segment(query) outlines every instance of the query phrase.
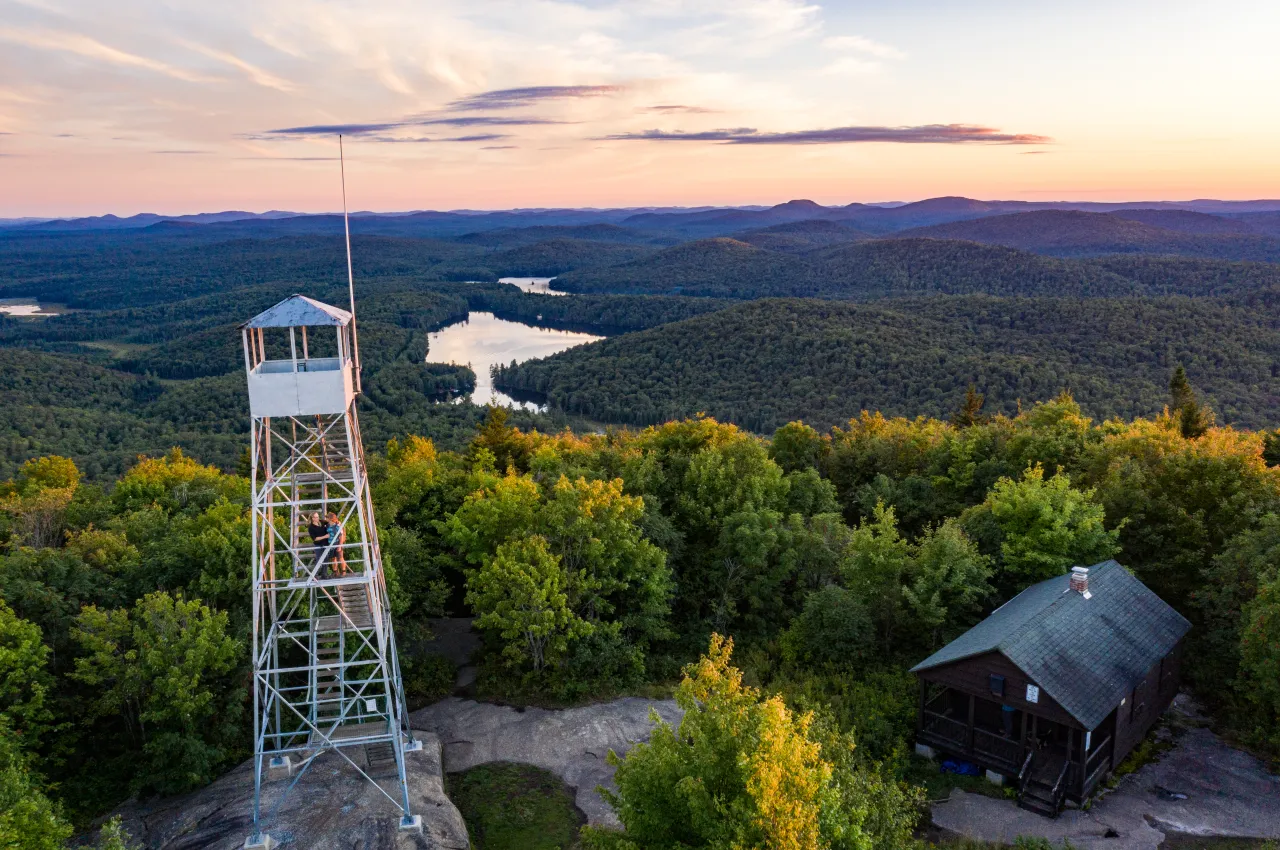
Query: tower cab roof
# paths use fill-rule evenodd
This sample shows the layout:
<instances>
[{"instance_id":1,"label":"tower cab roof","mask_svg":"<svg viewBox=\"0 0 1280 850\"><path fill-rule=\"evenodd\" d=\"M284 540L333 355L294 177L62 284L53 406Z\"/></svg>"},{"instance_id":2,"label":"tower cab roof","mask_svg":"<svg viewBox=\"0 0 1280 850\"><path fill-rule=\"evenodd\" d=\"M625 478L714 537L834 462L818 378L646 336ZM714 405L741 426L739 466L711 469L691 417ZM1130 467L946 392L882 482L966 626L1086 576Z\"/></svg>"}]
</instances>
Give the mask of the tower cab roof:
<instances>
[{"instance_id":1,"label":"tower cab roof","mask_svg":"<svg viewBox=\"0 0 1280 850\"><path fill-rule=\"evenodd\" d=\"M271 307L244 323L241 327L250 328L276 328L326 326L342 326L351 322L351 314L347 311L323 303L299 294L294 294Z\"/></svg>"}]
</instances>

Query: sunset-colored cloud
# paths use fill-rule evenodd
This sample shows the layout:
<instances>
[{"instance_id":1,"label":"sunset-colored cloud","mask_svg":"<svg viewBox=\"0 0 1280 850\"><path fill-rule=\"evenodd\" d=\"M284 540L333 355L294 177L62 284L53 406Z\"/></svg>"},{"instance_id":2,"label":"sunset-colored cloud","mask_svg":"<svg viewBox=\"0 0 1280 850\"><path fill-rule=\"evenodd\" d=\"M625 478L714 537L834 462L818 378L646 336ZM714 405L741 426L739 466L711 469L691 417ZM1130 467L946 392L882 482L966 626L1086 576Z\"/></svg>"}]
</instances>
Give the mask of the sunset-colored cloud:
<instances>
[{"instance_id":1,"label":"sunset-colored cloud","mask_svg":"<svg viewBox=\"0 0 1280 850\"><path fill-rule=\"evenodd\" d=\"M143 56L127 52L108 45L87 36L70 32L22 29L0 25L0 39L30 48L62 52L123 67L134 68L150 71L188 82L201 83L215 81L215 78Z\"/></svg>"},{"instance_id":2,"label":"sunset-colored cloud","mask_svg":"<svg viewBox=\"0 0 1280 850\"><path fill-rule=\"evenodd\" d=\"M1051 141L1047 136L1028 134L1009 134L990 128L961 124L941 125L936 124L910 127L887 127L861 126L799 131L762 133L753 128L723 129L693 132L650 130L603 136L602 140L710 142L734 144L771 145L835 144L879 142L911 144L1043 144Z\"/></svg>"},{"instance_id":3,"label":"sunset-colored cloud","mask_svg":"<svg viewBox=\"0 0 1280 850\"><path fill-rule=\"evenodd\" d=\"M252 81L257 85L277 90L284 93L292 93L296 87L292 83L248 62L233 54L218 50L189 41L181 40L182 45L205 56L239 69Z\"/></svg>"},{"instance_id":4,"label":"sunset-colored cloud","mask_svg":"<svg viewBox=\"0 0 1280 850\"><path fill-rule=\"evenodd\" d=\"M197 211L215 209L333 209L331 167L338 133L348 136L347 186L364 209L755 204L805 196L824 203L915 199L940 195L983 197L1109 196L1116 200L1280 196L1274 152L1280 141L1280 112L1258 108L1280 85L1272 34L1280 30L1280 4L1263 0L1220 0L1209 12L1198 0L1135 0L1129 3L1023 4L1013 16L1003 0L964 3L838 3L833 0L429 0L235 0L219 3L159 3L155 0L26 0L8 3L0 20L0 124L1 216Z\"/></svg>"},{"instance_id":5,"label":"sunset-colored cloud","mask_svg":"<svg viewBox=\"0 0 1280 850\"><path fill-rule=\"evenodd\" d=\"M537 86L489 91L479 93L454 100L448 105L450 109L459 110L510 109L529 105L545 101L572 98L598 97L613 94L622 90L622 86L612 85L575 85L573 86Z\"/></svg>"}]
</instances>

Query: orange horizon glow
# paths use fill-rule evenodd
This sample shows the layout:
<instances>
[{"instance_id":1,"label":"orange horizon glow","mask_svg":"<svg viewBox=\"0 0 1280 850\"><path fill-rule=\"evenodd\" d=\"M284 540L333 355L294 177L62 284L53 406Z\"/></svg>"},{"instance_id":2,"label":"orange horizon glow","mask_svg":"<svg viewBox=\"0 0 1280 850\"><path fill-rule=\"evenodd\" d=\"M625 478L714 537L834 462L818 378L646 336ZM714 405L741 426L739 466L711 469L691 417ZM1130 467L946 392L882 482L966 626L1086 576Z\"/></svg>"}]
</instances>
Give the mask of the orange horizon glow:
<instances>
[{"instance_id":1,"label":"orange horizon glow","mask_svg":"<svg viewBox=\"0 0 1280 850\"><path fill-rule=\"evenodd\" d=\"M0 217L284 210L325 213L339 209L335 129L347 130L348 187L353 210L768 205L799 198L835 205L959 195L989 200L1152 201L1280 199L1280 115L1265 106L1280 83L1280 65L1268 35L1280 30L1277 4L1228 0L1207 11L1195 2L1082 2L1070 10L1011 10L1002 0L980 0L961 12L928 0L904 0L890 8L793 0L477 3L386 1L365 5L287 0L160 14L150 0L127 0L109 10L73 0L60 7L32 0L14 0L0 31Z\"/></svg>"}]
</instances>

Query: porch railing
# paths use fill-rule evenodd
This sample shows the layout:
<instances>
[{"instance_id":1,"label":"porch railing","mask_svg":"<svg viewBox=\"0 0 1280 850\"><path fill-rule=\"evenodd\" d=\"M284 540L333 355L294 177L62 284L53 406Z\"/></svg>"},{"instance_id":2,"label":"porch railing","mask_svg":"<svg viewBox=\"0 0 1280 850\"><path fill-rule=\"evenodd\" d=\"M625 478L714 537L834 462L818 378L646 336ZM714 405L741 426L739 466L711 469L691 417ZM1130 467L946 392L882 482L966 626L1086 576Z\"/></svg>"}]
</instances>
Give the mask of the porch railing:
<instances>
[{"instance_id":1,"label":"porch railing","mask_svg":"<svg viewBox=\"0 0 1280 850\"><path fill-rule=\"evenodd\" d=\"M1019 742L975 727L973 731L973 749L975 753L986 757L990 760L1014 769L1017 769L1021 748Z\"/></svg>"},{"instance_id":2,"label":"porch railing","mask_svg":"<svg viewBox=\"0 0 1280 850\"><path fill-rule=\"evenodd\" d=\"M1017 770L1021 753L1019 742L976 727L971 728L968 723L942 714L925 710L920 736L944 746L949 746L960 754L971 754L1013 773Z\"/></svg>"},{"instance_id":3,"label":"porch railing","mask_svg":"<svg viewBox=\"0 0 1280 850\"><path fill-rule=\"evenodd\" d=\"M1104 772L1110 767L1109 753L1110 735L1097 745L1092 753L1088 755L1082 773L1085 778L1080 792L1086 795L1090 792Z\"/></svg>"},{"instance_id":4,"label":"porch railing","mask_svg":"<svg viewBox=\"0 0 1280 850\"><path fill-rule=\"evenodd\" d=\"M963 749L968 749L968 726L965 722L931 711L925 711L922 731L929 736Z\"/></svg>"}]
</instances>

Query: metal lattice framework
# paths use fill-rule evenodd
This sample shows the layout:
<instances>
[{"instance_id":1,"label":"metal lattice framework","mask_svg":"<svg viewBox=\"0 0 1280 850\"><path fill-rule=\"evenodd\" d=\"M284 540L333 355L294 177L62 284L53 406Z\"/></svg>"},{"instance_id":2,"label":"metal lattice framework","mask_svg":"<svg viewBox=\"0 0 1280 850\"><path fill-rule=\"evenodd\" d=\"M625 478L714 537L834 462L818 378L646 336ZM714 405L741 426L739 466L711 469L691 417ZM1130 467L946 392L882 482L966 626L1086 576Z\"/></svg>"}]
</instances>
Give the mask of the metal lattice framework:
<instances>
[{"instance_id":1,"label":"metal lattice framework","mask_svg":"<svg viewBox=\"0 0 1280 850\"><path fill-rule=\"evenodd\" d=\"M320 755L332 751L372 783L400 810L402 827L414 827L405 775L405 753L419 748L407 723L407 714L356 409L354 331L348 313L294 295L247 323L243 329L252 416L252 560L255 741L254 833L247 846L273 846L263 830L262 787L268 773L285 773L297 781ZM307 328L319 324L336 325L337 357L309 357ZM264 328L288 328L288 359L268 360ZM333 533L319 546L307 527L316 512Z\"/></svg>"}]
</instances>

